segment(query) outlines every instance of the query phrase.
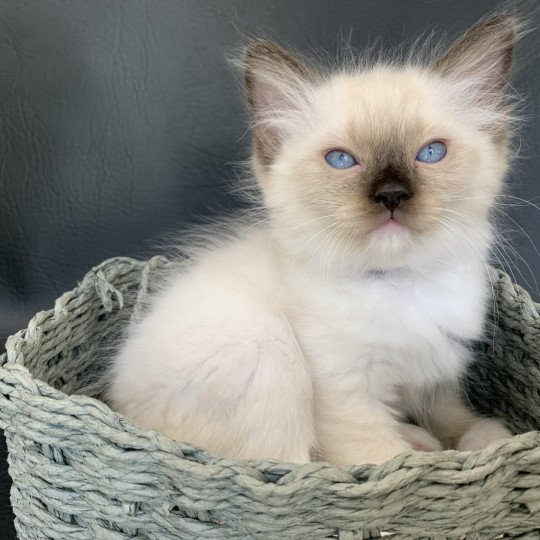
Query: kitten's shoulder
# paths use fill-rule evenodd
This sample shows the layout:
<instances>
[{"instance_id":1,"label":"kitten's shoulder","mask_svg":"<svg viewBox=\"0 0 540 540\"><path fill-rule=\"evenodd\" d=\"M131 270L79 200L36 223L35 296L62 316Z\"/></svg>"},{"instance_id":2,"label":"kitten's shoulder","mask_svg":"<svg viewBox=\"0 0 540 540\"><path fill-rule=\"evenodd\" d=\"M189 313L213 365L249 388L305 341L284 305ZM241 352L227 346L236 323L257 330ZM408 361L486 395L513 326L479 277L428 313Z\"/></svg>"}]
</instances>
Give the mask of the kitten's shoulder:
<instances>
[{"instance_id":1,"label":"kitten's shoulder","mask_svg":"<svg viewBox=\"0 0 540 540\"><path fill-rule=\"evenodd\" d=\"M272 239L272 233L266 222L258 224L241 220L230 220L215 223L185 234L177 248L178 256L162 280L161 289L168 292L173 288L201 288L208 290L223 287L239 287L244 286L269 287L275 278L276 258L276 249Z\"/></svg>"}]
</instances>

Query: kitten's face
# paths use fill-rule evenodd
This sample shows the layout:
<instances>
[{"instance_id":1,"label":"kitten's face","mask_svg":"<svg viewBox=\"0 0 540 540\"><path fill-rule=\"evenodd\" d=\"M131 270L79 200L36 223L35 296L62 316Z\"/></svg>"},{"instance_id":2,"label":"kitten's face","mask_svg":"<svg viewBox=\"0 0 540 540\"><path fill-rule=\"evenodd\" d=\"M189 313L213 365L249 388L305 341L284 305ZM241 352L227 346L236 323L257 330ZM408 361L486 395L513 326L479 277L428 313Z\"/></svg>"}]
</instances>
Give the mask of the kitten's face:
<instances>
[{"instance_id":1,"label":"kitten's face","mask_svg":"<svg viewBox=\"0 0 540 540\"><path fill-rule=\"evenodd\" d=\"M332 265L380 270L421 265L443 258L449 253L459 256L485 249L489 236L488 212L500 188L506 168L507 145L504 104L504 69L508 69L508 41L490 34L514 28L509 22L487 23L476 28L475 51L465 50L460 42L436 64L426 67L379 65L363 71L351 70L330 76L317 76L284 51L272 52L273 45L266 44L262 56L282 66L288 86L272 85L272 77L263 80L259 88L259 102L252 97L251 106L263 109L255 124L256 141L254 163L278 238L298 254L303 253ZM431 158L426 150L419 152L432 142L437 153Z\"/></svg>"}]
</instances>

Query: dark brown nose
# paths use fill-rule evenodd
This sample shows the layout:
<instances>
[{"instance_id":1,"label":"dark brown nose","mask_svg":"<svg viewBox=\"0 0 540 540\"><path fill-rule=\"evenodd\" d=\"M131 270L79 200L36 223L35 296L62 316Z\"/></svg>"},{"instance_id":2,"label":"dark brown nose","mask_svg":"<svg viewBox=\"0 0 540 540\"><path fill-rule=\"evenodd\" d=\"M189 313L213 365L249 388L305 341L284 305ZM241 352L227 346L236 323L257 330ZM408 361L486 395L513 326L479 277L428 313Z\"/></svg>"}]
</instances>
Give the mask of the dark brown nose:
<instances>
[{"instance_id":1,"label":"dark brown nose","mask_svg":"<svg viewBox=\"0 0 540 540\"><path fill-rule=\"evenodd\" d=\"M374 201L382 205L392 212L400 206L402 202L408 199L412 196L412 193L407 190L402 186L394 185L385 185L375 192L372 197Z\"/></svg>"}]
</instances>

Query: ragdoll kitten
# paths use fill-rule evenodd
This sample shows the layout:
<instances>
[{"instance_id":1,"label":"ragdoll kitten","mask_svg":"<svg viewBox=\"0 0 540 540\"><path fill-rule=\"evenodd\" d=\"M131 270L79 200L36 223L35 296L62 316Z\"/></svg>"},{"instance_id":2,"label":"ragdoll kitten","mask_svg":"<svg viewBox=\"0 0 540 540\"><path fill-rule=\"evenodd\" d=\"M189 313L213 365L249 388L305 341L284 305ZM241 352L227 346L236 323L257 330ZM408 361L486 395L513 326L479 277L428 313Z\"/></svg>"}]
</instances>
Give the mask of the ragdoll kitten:
<instances>
[{"instance_id":1,"label":"ragdoll kitten","mask_svg":"<svg viewBox=\"0 0 540 540\"><path fill-rule=\"evenodd\" d=\"M458 383L471 356L467 344L481 335L490 291L486 260L492 236L489 208L500 191L507 168L511 106L506 94L513 47L521 27L511 15L496 15L476 25L446 52L426 65L418 61L347 65L333 71L312 66L271 42L257 39L248 43L243 62L254 139L252 164L269 218L262 223L239 221L232 235L209 233L207 246L199 248L155 296L141 322L132 323L112 367L109 395L112 406L140 425L206 448L216 455L239 459L271 458L300 463L315 459L338 463L380 463L414 448L474 450L511 435L498 420L478 417L458 397Z\"/></svg>"}]
</instances>

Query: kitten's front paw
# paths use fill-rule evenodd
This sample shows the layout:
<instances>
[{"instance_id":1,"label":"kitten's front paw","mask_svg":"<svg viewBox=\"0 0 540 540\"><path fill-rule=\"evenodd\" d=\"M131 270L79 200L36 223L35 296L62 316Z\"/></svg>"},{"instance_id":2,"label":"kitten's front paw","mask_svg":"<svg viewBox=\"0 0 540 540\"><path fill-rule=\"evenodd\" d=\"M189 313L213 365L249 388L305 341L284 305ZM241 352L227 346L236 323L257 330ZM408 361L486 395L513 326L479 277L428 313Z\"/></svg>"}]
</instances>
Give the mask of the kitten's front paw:
<instances>
[{"instance_id":1,"label":"kitten's front paw","mask_svg":"<svg viewBox=\"0 0 540 540\"><path fill-rule=\"evenodd\" d=\"M477 420L465 434L461 438L458 444L457 449L461 451L471 451L484 449L491 443L495 441L511 438L512 434L506 429L500 421L486 418Z\"/></svg>"},{"instance_id":2,"label":"kitten's front paw","mask_svg":"<svg viewBox=\"0 0 540 540\"><path fill-rule=\"evenodd\" d=\"M414 450L421 451L441 451L443 448L440 442L423 428L412 424L400 424L400 432L407 442L411 445Z\"/></svg>"}]
</instances>

